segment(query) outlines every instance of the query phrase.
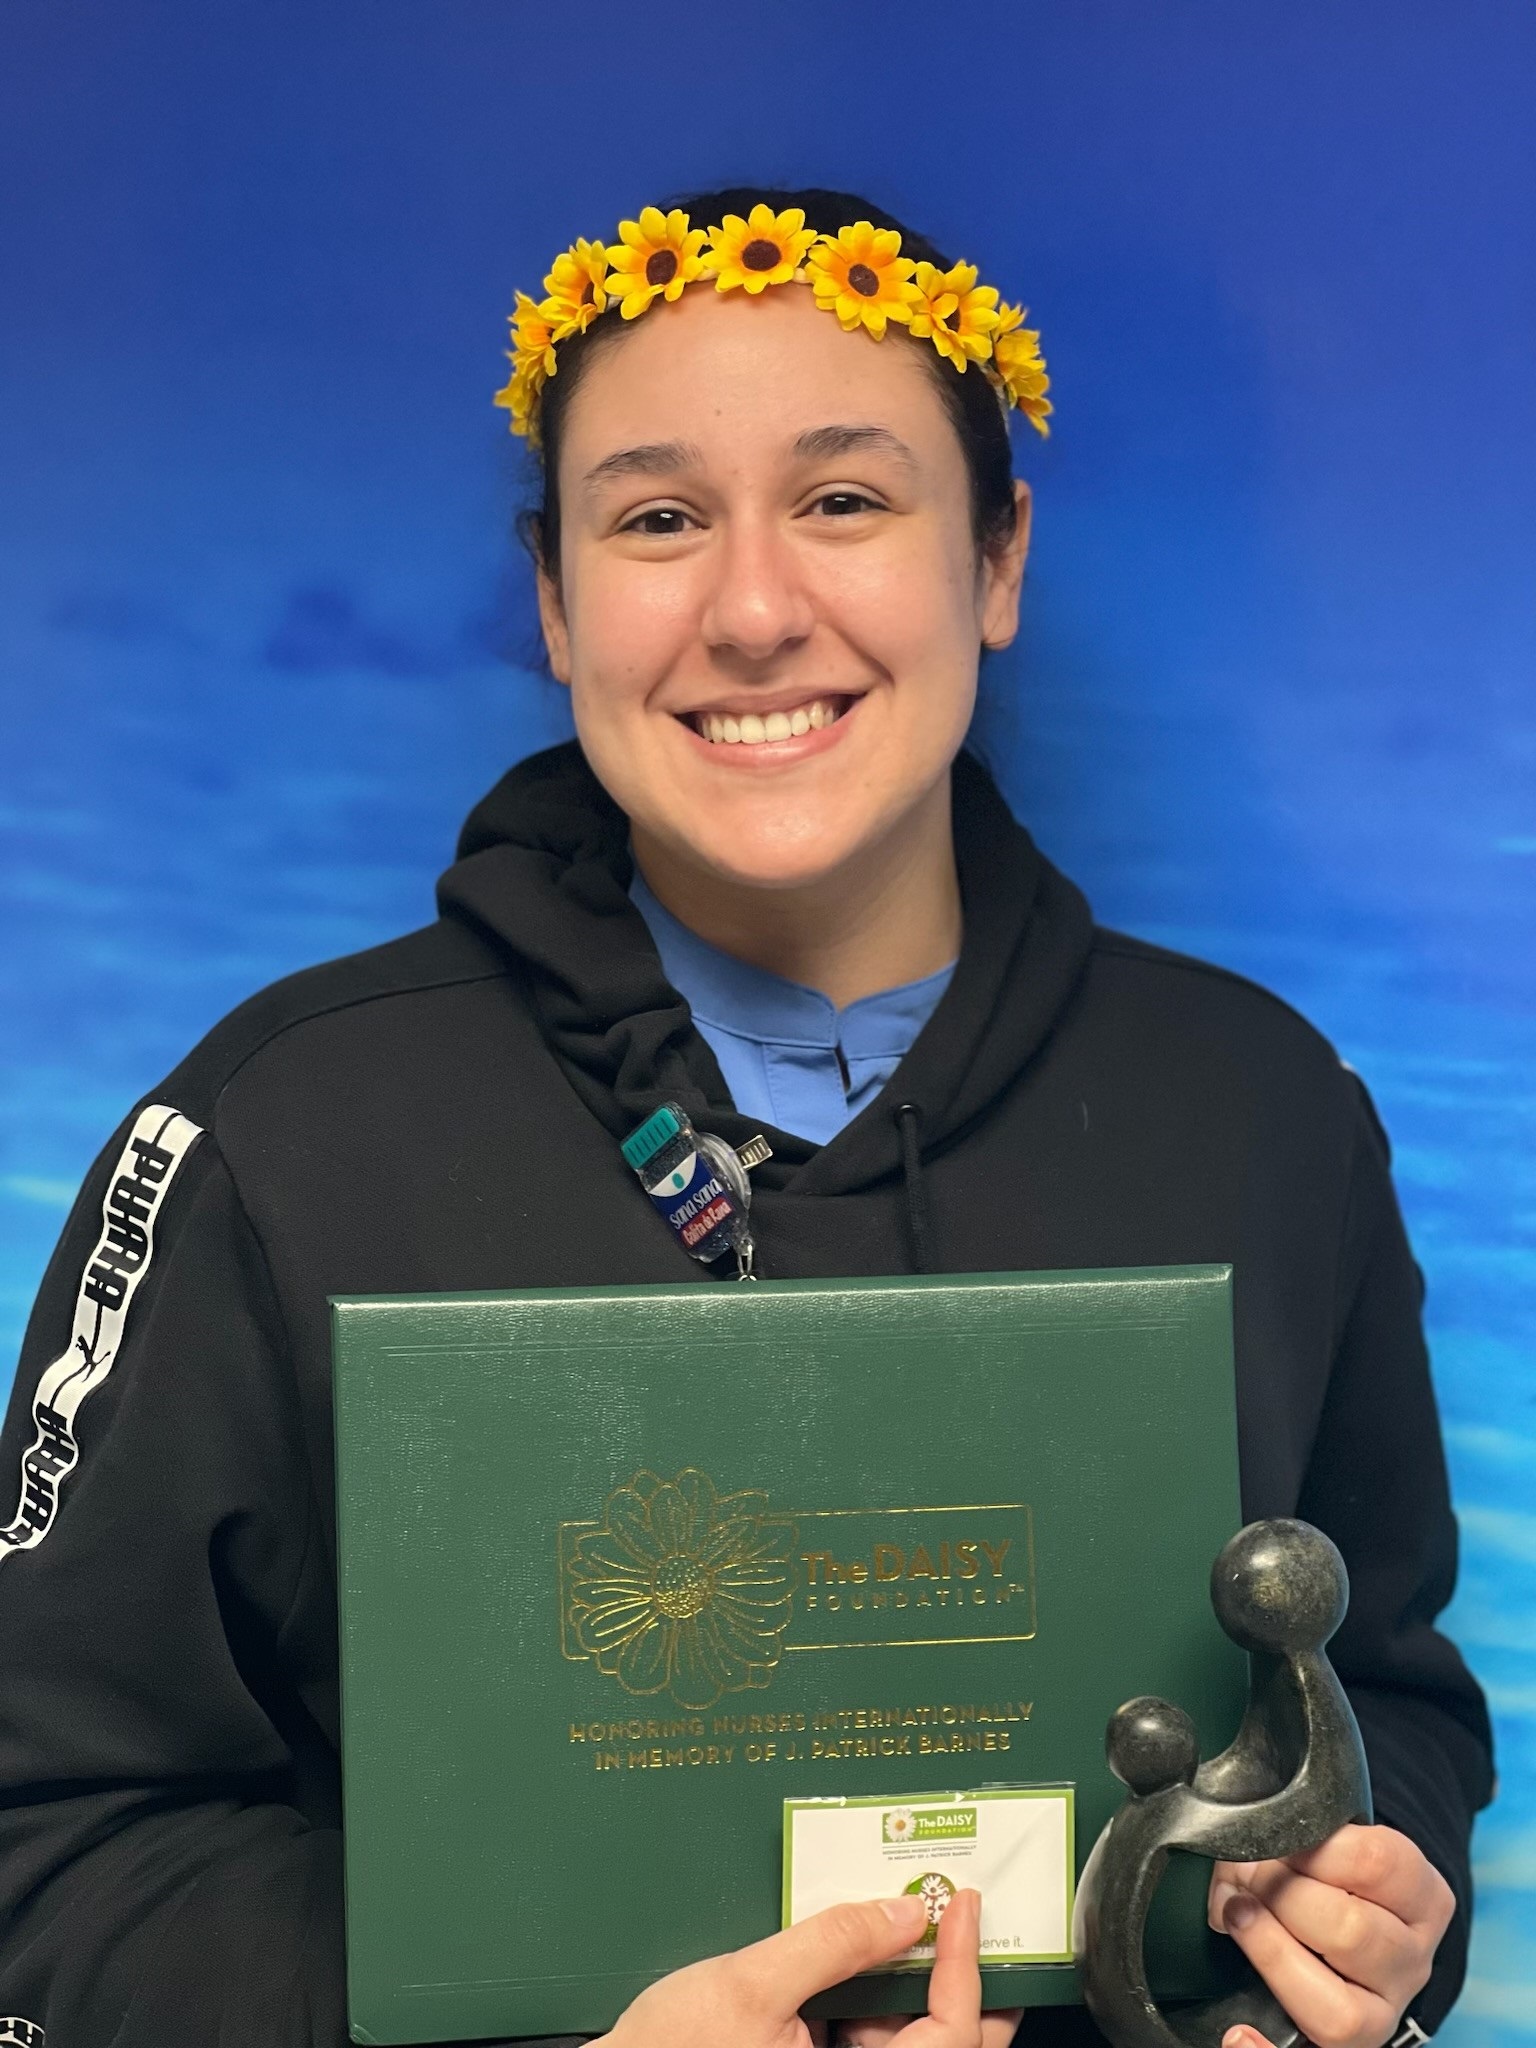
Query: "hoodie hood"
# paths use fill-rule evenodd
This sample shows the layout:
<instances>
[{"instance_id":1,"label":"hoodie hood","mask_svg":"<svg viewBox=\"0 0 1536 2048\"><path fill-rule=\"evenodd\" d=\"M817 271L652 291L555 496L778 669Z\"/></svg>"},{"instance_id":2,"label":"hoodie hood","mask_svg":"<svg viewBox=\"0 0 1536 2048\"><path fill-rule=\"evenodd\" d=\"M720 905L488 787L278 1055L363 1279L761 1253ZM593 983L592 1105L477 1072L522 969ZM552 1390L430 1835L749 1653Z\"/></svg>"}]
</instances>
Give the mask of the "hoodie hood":
<instances>
[{"instance_id":1,"label":"hoodie hood","mask_svg":"<svg viewBox=\"0 0 1536 2048\"><path fill-rule=\"evenodd\" d=\"M761 1126L735 1112L713 1053L693 1024L687 1001L667 982L647 927L626 893L632 873L627 817L602 787L574 740L534 755L509 771L469 815L455 861L438 884L438 908L504 957L523 980L545 1039L580 1098L617 1141L666 1099L676 1099L699 1125L740 1146ZM952 769L955 845L964 922L960 954L948 990L881 1096L823 1147L768 1126L775 1156L753 1172L758 1186L800 1194L840 1194L888 1179L904 1168L900 1106L917 1105L923 1153L932 1153L988 1109L1040 1049L1078 986L1092 943L1092 917L1082 893L1039 853L977 758L962 751Z\"/></svg>"}]
</instances>

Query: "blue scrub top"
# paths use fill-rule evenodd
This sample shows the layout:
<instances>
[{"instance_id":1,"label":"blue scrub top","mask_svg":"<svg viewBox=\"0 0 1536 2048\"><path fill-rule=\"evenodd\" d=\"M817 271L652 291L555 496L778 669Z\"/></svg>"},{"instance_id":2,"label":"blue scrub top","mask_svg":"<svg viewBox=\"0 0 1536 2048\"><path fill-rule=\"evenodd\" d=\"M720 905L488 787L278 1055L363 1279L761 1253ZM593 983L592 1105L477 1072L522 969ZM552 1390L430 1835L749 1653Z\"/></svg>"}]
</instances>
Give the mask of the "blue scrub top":
<instances>
[{"instance_id":1,"label":"blue scrub top","mask_svg":"<svg viewBox=\"0 0 1536 2048\"><path fill-rule=\"evenodd\" d=\"M919 980L864 997L839 1010L826 995L733 957L698 936L661 905L636 868L629 893L650 931L669 982L687 999L696 1025L713 1050L737 1111L818 1143L825 1143L876 1097L922 1029L949 984L955 963Z\"/></svg>"}]
</instances>

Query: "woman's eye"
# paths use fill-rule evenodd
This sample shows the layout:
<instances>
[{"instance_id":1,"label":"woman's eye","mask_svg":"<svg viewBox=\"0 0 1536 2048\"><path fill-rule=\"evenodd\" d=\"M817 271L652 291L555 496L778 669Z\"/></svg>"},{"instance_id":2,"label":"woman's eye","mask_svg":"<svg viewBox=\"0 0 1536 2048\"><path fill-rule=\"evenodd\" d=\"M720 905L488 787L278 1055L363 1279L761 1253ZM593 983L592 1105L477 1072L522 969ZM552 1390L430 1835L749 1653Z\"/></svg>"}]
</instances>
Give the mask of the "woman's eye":
<instances>
[{"instance_id":1,"label":"woman's eye","mask_svg":"<svg viewBox=\"0 0 1536 2048\"><path fill-rule=\"evenodd\" d=\"M679 508L662 506L647 509L625 524L621 530L655 536L670 536L684 531L688 515Z\"/></svg>"},{"instance_id":2,"label":"woman's eye","mask_svg":"<svg viewBox=\"0 0 1536 2048\"><path fill-rule=\"evenodd\" d=\"M865 494L852 491L836 491L824 494L814 502L813 509L822 509L835 518L848 516L868 508L879 509L878 502Z\"/></svg>"}]
</instances>

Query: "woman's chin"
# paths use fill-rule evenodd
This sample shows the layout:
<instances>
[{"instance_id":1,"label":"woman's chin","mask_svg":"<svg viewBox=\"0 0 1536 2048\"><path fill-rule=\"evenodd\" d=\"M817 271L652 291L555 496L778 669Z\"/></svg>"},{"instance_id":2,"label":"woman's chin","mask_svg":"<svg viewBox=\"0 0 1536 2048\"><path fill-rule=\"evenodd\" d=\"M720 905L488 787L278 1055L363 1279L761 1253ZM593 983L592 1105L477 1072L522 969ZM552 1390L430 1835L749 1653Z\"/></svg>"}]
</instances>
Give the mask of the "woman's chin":
<instances>
[{"instance_id":1,"label":"woman's chin","mask_svg":"<svg viewBox=\"0 0 1536 2048\"><path fill-rule=\"evenodd\" d=\"M837 842L798 847L790 851L779 848L755 848L738 844L726 850L713 841L707 846L690 846L687 851L688 864L709 875L714 884L767 895L811 891L832 886L858 858L859 842L846 843L840 835Z\"/></svg>"},{"instance_id":2,"label":"woman's chin","mask_svg":"<svg viewBox=\"0 0 1536 2048\"><path fill-rule=\"evenodd\" d=\"M926 837L933 792L920 790L914 798L904 786L878 788L850 777L823 790L791 792L782 782L773 792L752 790L729 803L698 801L693 790L674 789L672 801L630 813L638 848L654 848L662 866L693 873L710 886L771 895L830 891L843 882L866 889L873 869L905 864L908 840Z\"/></svg>"}]
</instances>

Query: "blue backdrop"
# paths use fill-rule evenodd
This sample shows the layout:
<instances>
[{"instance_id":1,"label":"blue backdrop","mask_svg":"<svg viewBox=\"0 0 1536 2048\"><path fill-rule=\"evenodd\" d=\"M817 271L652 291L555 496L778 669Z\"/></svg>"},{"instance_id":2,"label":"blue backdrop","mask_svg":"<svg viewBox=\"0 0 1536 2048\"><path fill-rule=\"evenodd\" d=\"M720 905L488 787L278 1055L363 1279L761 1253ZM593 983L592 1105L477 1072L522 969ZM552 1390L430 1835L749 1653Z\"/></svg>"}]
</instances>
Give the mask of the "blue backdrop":
<instances>
[{"instance_id":1,"label":"blue backdrop","mask_svg":"<svg viewBox=\"0 0 1536 2048\"><path fill-rule=\"evenodd\" d=\"M1037 0L999 8L681 0L655 13L609 3L547 12L515 0L7 1L0 18L0 376L0 1051L0 1355L8 1372L33 1288L82 1169L122 1113L228 1005L279 973L424 921L460 815L508 762L565 730L560 694L523 668L533 616L507 525L527 482L490 392L503 376L504 313L566 241L685 186L754 178L862 187L1029 301L1052 368L1057 434L1020 452L1039 496L1025 635L993 675L987 737L1020 813L1109 921L1247 971L1302 1007L1366 1076L1395 1140L1398 1180L1421 1260L1465 1553L1452 1627L1491 1693L1501 1742L1502 1799L1479 1829L1480 1912L1470 1983L1445 2041L1512 2048L1536 2040L1536 1409L1529 1335L1536 1276L1536 721L1533 646L1536 13L1525 0L1326 0L1234 9L1228 0Z\"/></svg>"}]
</instances>

